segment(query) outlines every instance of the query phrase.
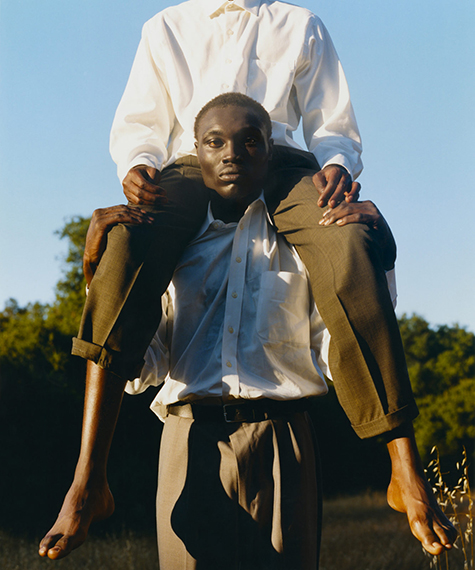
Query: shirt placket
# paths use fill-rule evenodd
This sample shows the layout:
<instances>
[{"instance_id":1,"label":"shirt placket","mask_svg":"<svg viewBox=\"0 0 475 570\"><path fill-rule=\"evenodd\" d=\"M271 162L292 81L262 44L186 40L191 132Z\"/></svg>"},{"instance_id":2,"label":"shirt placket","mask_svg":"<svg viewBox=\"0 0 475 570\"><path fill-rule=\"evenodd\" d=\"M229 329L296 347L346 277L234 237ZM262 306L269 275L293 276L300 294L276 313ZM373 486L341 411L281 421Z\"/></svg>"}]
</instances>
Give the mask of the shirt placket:
<instances>
[{"instance_id":1,"label":"shirt placket","mask_svg":"<svg viewBox=\"0 0 475 570\"><path fill-rule=\"evenodd\" d=\"M242 15L243 10L235 8L232 0L228 0L225 6L223 19L224 25L224 48L223 52L224 58L222 66L222 75L221 92L223 93L236 90L235 84L236 82L236 64L235 57L238 52L238 47L239 19Z\"/></svg>"},{"instance_id":2,"label":"shirt placket","mask_svg":"<svg viewBox=\"0 0 475 570\"><path fill-rule=\"evenodd\" d=\"M223 334L222 355L223 396L232 395L236 397L240 395L240 385L237 364L238 339L241 323L244 290L246 279L246 273L249 233L249 215L243 217L237 226L233 244L225 309L225 318Z\"/></svg>"}]
</instances>

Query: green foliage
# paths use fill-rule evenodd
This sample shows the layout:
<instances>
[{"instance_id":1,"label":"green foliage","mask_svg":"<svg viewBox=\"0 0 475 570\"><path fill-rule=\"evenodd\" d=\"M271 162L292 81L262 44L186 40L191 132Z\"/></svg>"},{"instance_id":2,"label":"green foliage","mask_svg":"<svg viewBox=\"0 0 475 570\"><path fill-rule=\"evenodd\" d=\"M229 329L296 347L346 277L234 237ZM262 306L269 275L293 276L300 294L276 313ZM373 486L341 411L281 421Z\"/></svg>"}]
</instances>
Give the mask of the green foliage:
<instances>
[{"instance_id":1,"label":"green foliage","mask_svg":"<svg viewBox=\"0 0 475 570\"><path fill-rule=\"evenodd\" d=\"M410 377L415 395L422 398L430 394L437 395L454 386L463 378L475 378L475 335L456 325L451 327L445 325L432 330L426 321L417 315L409 317L404 315L399 321Z\"/></svg>"},{"instance_id":2,"label":"green foliage","mask_svg":"<svg viewBox=\"0 0 475 570\"><path fill-rule=\"evenodd\" d=\"M84 394L85 362L81 358L71 356L71 339L77 332L85 298L85 284L82 273L83 246L89 220L76 217L67 222L58 234L60 238L68 240L68 251L65 257L62 277L57 285L55 301L49 305L33 303L21 308L14 299L8 301L0 316L0 528L23 534L29 532L37 536L43 535L55 519L65 493L70 484L80 444L82 406ZM148 408L153 393L125 399L115 434L115 443L110 456L110 482L119 504L109 529L121 527L126 519L135 528L153 528L157 453L160 423ZM131 460L134 465L134 479L141 482L130 492Z\"/></svg>"},{"instance_id":3,"label":"green foliage","mask_svg":"<svg viewBox=\"0 0 475 570\"><path fill-rule=\"evenodd\" d=\"M4 375L6 370L15 371L16 379L33 378L44 380L57 384L66 385L72 362L70 355L71 337L77 332L85 296L85 283L82 273L82 259L86 234L89 220L81 217L75 217L66 223L63 229L57 232L61 239L68 238L68 251L64 261L63 277L56 286L56 299L52 305L33 303L21 308L13 298L6 303L4 311L0 312L0 364Z\"/></svg>"},{"instance_id":4,"label":"green foliage","mask_svg":"<svg viewBox=\"0 0 475 570\"><path fill-rule=\"evenodd\" d=\"M412 385L420 411L420 415L415 422L416 434L422 455L426 457L432 446L437 445L442 456L459 453L464 445L473 455L475 435L475 335L456 325L451 327L444 325L434 329L423 319L415 314L408 318L405 314L399 322Z\"/></svg>"},{"instance_id":5,"label":"green foliage","mask_svg":"<svg viewBox=\"0 0 475 570\"><path fill-rule=\"evenodd\" d=\"M56 232L61 239L68 239L68 251L64 261L64 277L56 284L56 299L53 305L48 309L48 323L66 335L73 336L78 329L84 303L86 283L83 275L82 262L85 239L90 219L77 216L68 221L62 230Z\"/></svg>"},{"instance_id":6,"label":"green foliage","mask_svg":"<svg viewBox=\"0 0 475 570\"><path fill-rule=\"evenodd\" d=\"M426 458L428 450L436 443L442 456L453 455L456 450L460 450L465 446L468 450L473 450L473 442L475 438L475 379L464 379L440 394L426 396L418 401L421 416L415 421L415 426L418 443Z\"/></svg>"}]
</instances>

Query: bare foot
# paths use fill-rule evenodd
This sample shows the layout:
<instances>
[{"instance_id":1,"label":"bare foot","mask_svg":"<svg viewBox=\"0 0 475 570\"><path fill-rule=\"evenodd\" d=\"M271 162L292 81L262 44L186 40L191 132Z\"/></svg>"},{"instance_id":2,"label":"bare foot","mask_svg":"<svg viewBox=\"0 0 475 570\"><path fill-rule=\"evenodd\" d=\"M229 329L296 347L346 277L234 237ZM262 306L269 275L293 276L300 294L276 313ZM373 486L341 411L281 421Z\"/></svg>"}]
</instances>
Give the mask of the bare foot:
<instances>
[{"instance_id":1,"label":"bare foot","mask_svg":"<svg viewBox=\"0 0 475 570\"><path fill-rule=\"evenodd\" d=\"M84 489L73 482L65 498L56 522L40 543L38 555L52 559L62 559L85 542L91 522L108 518L114 511L114 501L107 484L99 490L93 489Z\"/></svg>"},{"instance_id":2,"label":"bare foot","mask_svg":"<svg viewBox=\"0 0 475 570\"><path fill-rule=\"evenodd\" d=\"M439 555L447 549L451 549L457 537L457 531L440 508L424 473L412 432L408 437L399 437L388 442L388 448L392 463L392 474L387 493L387 498L389 506L397 511L406 513L412 533L419 540L426 551L433 555Z\"/></svg>"}]
</instances>

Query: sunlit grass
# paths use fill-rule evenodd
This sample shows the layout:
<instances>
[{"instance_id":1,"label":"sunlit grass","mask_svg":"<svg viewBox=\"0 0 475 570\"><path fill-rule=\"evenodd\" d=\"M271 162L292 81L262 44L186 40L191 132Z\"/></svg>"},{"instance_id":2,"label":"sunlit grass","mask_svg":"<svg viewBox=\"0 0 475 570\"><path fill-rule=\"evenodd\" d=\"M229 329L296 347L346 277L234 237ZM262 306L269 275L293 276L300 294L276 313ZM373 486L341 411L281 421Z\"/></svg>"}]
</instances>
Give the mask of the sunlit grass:
<instances>
[{"instance_id":1,"label":"sunlit grass","mask_svg":"<svg viewBox=\"0 0 475 570\"><path fill-rule=\"evenodd\" d=\"M320 570L420 570L427 569L427 559L421 551L420 544L411 534L405 514L395 512L388 506L385 493L367 493L369 494L331 500L326 502L324 509L324 516L322 550Z\"/></svg>"},{"instance_id":2,"label":"sunlit grass","mask_svg":"<svg viewBox=\"0 0 475 570\"><path fill-rule=\"evenodd\" d=\"M62 560L53 561L39 557L37 544L39 541L28 541L24 539L9 536L0 532L0 569L5 570L45 570L49 569L68 570L156 570L158 567L156 545L156 540L154 536L139 536L125 532L121 535L97 538L91 536L87 539L86 543Z\"/></svg>"},{"instance_id":3,"label":"sunlit grass","mask_svg":"<svg viewBox=\"0 0 475 570\"><path fill-rule=\"evenodd\" d=\"M428 570L430 560L424 556L419 543L411 534L405 515L390 510L384 493L369 493L352 497L342 497L325 501L322 550L320 570ZM37 553L37 542L10 536L0 531L0 569L5 570L32 570L52 568L60 570L158 570L155 537L138 535L126 531L119 536L98 537L90 536L84 545L63 560L53 562L39 557ZM450 570L464 570L463 553L460 549L450 554Z\"/></svg>"}]
</instances>

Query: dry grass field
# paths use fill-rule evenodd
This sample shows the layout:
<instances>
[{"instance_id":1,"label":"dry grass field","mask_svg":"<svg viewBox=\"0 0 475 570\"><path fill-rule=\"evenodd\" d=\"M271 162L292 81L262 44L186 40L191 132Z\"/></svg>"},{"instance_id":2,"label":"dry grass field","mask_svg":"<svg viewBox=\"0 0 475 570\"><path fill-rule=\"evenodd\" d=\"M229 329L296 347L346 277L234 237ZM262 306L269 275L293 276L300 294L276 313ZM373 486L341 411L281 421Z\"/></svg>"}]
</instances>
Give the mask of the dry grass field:
<instances>
[{"instance_id":1,"label":"dry grass field","mask_svg":"<svg viewBox=\"0 0 475 570\"><path fill-rule=\"evenodd\" d=\"M404 515L391 511L387 505L383 494L369 494L326 501L324 508L324 526L321 565L321 570L430 570L430 559L424 555L419 544L411 535ZM101 538L90 536L86 544L64 560L54 562L37 557L37 542L6 536L0 532L0 569L5 570L45 570L50 568L56 570L157 570L156 544L154 536L136 536L125 532L120 536ZM450 570L463 570L463 560L460 552L454 551L449 556Z\"/></svg>"}]
</instances>

